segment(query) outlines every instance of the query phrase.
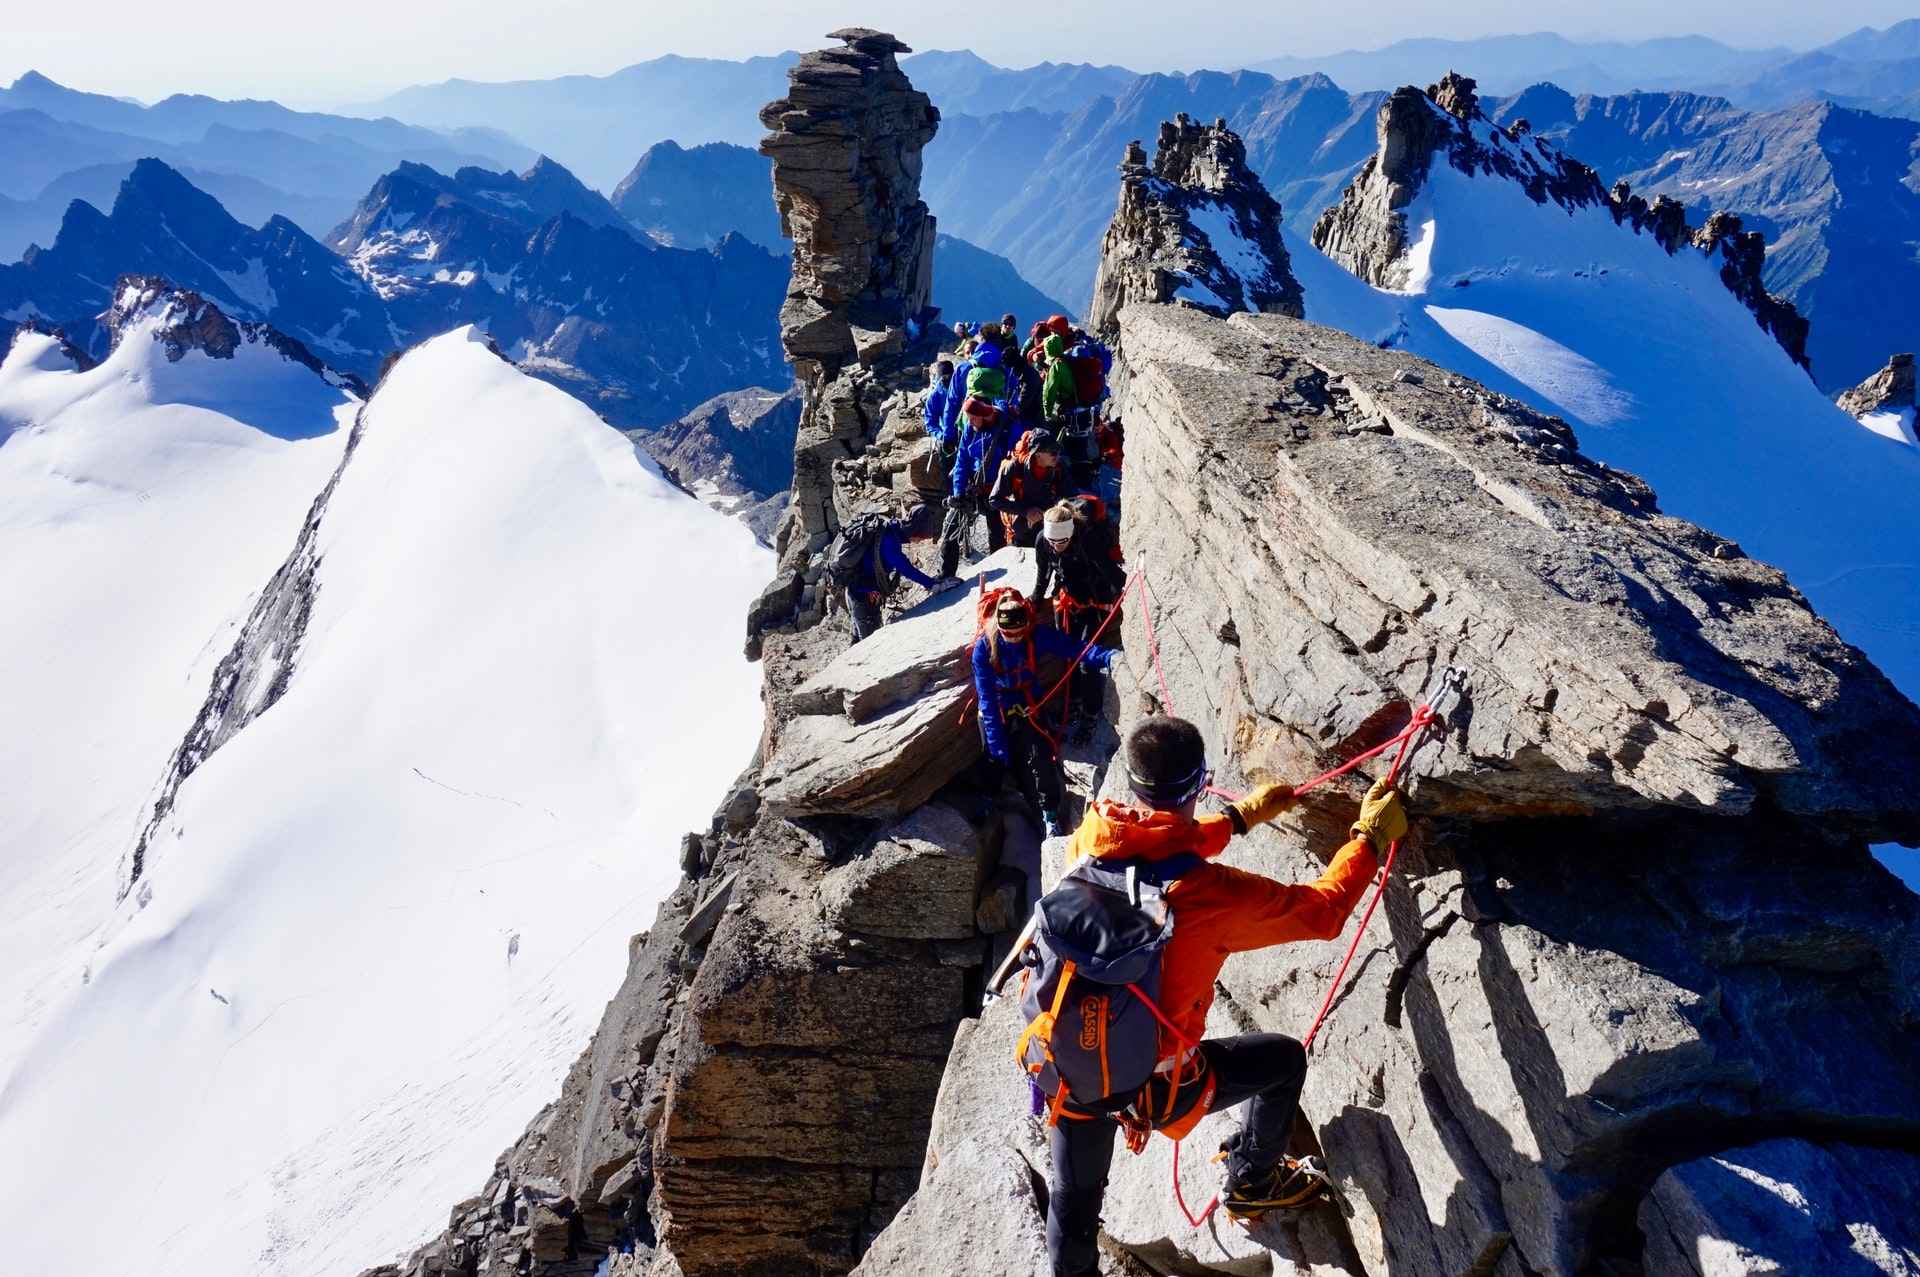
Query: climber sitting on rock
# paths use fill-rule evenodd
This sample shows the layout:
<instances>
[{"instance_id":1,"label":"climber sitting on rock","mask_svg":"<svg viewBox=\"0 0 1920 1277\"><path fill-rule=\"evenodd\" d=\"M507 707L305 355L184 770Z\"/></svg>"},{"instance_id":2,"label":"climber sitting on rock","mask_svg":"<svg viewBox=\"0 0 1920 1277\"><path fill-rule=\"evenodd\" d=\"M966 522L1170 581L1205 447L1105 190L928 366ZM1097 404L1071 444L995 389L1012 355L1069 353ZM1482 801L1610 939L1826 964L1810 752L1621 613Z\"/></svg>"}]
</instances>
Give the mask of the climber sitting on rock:
<instances>
[{"instance_id":1,"label":"climber sitting on rock","mask_svg":"<svg viewBox=\"0 0 1920 1277\"><path fill-rule=\"evenodd\" d=\"M1087 493L1052 506L1045 513L1036 545L1038 565L1035 600L1052 605L1056 626L1079 643L1091 642L1099 634L1126 587L1125 561L1103 501ZM1072 727L1068 739L1077 745L1087 742L1101 713L1101 685L1099 679L1078 670L1074 674ZM1107 633L1117 633L1117 626L1108 626Z\"/></svg>"},{"instance_id":2,"label":"climber sitting on rock","mask_svg":"<svg viewBox=\"0 0 1920 1277\"><path fill-rule=\"evenodd\" d=\"M1043 706L1053 684L1043 681L1041 661L1105 672L1111 667L1115 651L1078 643L1051 626L1038 623L1035 606L1015 589L1002 587L982 597L981 606L986 612L971 658L984 749L990 773L998 781L1010 768L1018 785L1039 816L1046 836L1063 835L1064 776L1057 750L1060 697Z\"/></svg>"},{"instance_id":3,"label":"climber sitting on rock","mask_svg":"<svg viewBox=\"0 0 1920 1277\"><path fill-rule=\"evenodd\" d=\"M1217 980L1228 955L1295 941L1336 938L1378 869L1377 855L1408 829L1402 799L1384 778L1370 789L1347 841L1316 882L1286 883L1216 863L1231 838L1286 812L1295 798L1285 784L1264 784L1221 814L1196 817L1195 808L1210 779L1201 732L1186 720L1156 716L1136 727L1126 743L1124 762L1134 804L1103 800L1092 806L1067 847L1069 868L1088 857L1110 866L1136 865L1140 881L1162 890L1172 923L1159 959L1158 1066L1143 1089L1132 1095L1080 1095L1064 1101L1050 1136L1052 1165L1047 1240L1054 1277L1094 1277L1099 1272L1096 1241L1115 1135L1124 1128L1133 1147L1142 1147L1151 1129L1182 1138L1205 1114L1250 1101L1241 1129L1222 1148L1228 1171L1221 1203L1229 1214L1243 1219L1314 1200L1325 1190L1325 1172L1310 1159L1294 1160L1286 1152L1307 1068L1305 1049L1292 1038L1268 1032L1202 1040Z\"/></svg>"},{"instance_id":4,"label":"climber sitting on rock","mask_svg":"<svg viewBox=\"0 0 1920 1277\"><path fill-rule=\"evenodd\" d=\"M922 503L904 518L895 518L883 510L858 514L839 532L828 551L826 566L828 581L843 591L855 643L865 638L884 624L883 604L902 578L933 592L958 582L933 578L919 571L904 552L903 543L930 541L937 526L936 506Z\"/></svg>"},{"instance_id":5,"label":"climber sitting on rock","mask_svg":"<svg viewBox=\"0 0 1920 1277\"><path fill-rule=\"evenodd\" d=\"M1028 548L1034 546L1046 510L1067 496L1066 473L1060 459L1058 446L1050 432L1037 428L1024 435L1001 466L990 493L990 503L1004 528L1003 543Z\"/></svg>"}]
</instances>

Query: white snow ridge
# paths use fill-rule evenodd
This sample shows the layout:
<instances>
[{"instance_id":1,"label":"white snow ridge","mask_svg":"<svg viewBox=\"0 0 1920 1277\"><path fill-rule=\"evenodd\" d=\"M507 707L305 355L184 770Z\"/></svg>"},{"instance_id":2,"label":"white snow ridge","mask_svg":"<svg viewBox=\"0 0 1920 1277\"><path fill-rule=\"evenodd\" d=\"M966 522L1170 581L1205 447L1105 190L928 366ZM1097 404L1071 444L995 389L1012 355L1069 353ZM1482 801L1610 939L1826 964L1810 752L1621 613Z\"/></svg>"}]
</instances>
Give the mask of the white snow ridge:
<instances>
[{"instance_id":1,"label":"white snow ridge","mask_svg":"<svg viewBox=\"0 0 1920 1277\"><path fill-rule=\"evenodd\" d=\"M284 693L189 775L149 848L139 884L122 899L130 848L218 664L340 461L358 403L307 371L251 346L230 362L191 352L176 364L135 332L100 370L73 373L41 337L23 336L0 375L0 596L33 604L0 610L0 776L0 982L0 1215L17 1272L102 1273L138 1255L143 1274L338 1276L391 1258L444 1209L449 1185L473 1182L555 1092L621 975L627 943L675 882L679 833L703 825L759 729L758 681L739 658L735 625L769 570L749 531L679 493L620 435L563 392L522 375L465 328L409 352L375 392L315 527L312 603ZM114 1181L110 1228L88 1182Z\"/></svg>"}]
</instances>

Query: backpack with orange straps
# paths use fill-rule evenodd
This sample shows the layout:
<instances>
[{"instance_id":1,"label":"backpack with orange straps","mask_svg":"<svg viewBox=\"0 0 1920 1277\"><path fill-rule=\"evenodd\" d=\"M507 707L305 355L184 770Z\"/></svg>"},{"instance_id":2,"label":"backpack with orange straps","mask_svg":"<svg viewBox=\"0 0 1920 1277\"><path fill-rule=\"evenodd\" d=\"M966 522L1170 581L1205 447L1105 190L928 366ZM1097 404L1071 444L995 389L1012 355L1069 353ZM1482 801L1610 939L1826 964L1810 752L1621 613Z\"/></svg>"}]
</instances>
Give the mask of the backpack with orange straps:
<instances>
[{"instance_id":1,"label":"backpack with orange straps","mask_svg":"<svg viewBox=\"0 0 1920 1277\"><path fill-rule=\"evenodd\" d=\"M1163 861L1114 863L1084 857L1037 903L1031 941L1021 960L1025 966L1019 998L1028 1024L1015 1045L1015 1056L1047 1103L1050 1124L1058 1124L1069 1101L1075 1107L1068 1117L1119 1113L1146 1087L1162 1057L1161 1024L1169 1023L1158 1007L1163 952L1172 935L1173 916L1165 895L1167 886L1202 861L1191 853Z\"/></svg>"}]
</instances>

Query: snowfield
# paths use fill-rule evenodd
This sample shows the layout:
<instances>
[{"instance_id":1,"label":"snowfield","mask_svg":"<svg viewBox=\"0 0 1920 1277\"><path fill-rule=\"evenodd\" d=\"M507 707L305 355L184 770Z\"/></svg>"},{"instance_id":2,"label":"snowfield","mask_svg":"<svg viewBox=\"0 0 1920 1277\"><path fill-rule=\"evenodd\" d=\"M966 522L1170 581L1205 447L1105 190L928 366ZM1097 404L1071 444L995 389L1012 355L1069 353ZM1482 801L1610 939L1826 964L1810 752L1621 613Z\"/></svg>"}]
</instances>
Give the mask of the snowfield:
<instances>
[{"instance_id":1,"label":"snowfield","mask_svg":"<svg viewBox=\"0 0 1920 1277\"><path fill-rule=\"evenodd\" d=\"M568 395L520 374L467 328L415 348L366 405L363 432L320 519L317 594L287 692L187 780L132 893L115 903L152 789L205 694L208 677L339 459L355 406L304 369L305 393L257 394L280 370L189 355L177 365L132 339L94 374L61 371L43 343L23 341L1 374L0 545L0 589L34 604L0 617L0 678L28 694L0 725L0 760L11 796L0 812L0 966L7 1030L0 1062L0 1147L33 1153L0 1159L0 1212L19 1271L96 1273L138 1262L144 1274L349 1275L414 1245L553 1096L623 974L628 943L677 879L680 834L703 825L753 745L760 719L758 675L738 656L738 620L770 569L749 531L674 490L628 442ZM232 388L252 415L224 411Z\"/></svg>"}]
</instances>

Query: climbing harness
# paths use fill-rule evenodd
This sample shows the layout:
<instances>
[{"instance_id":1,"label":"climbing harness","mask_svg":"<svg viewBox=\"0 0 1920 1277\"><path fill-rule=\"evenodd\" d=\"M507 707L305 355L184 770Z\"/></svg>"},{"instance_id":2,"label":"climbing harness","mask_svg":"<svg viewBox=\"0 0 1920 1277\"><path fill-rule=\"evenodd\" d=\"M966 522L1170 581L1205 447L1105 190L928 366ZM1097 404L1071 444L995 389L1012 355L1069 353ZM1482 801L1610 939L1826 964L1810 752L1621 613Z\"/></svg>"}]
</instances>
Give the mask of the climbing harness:
<instances>
[{"instance_id":1,"label":"climbing harness","mask_svg":"<svg viewBox=\"0 0 1920 1277\"><path fill-rule=\"evenodd\" d=\"M1407 727L1393 738L1354 757L1343 764L1293 787L1296 796L1348 773L1367 760L1392 750L1396 751L1387 775L1388 784L1395 783L1408 759L1418 748L1415 742L1453 710L1464 690L1464 674L1455 666L1444 667L1427 698L1415 710ZM1386 888L1401 842L1397 839L1389 846L1375 887L1361 921L1301 1045L1308 1052L1329 1015L1338 992ZM1161 659L1153 622L1153 598L1142 568L1136 575L1144 594L1143 616L1151 661L1160 685L1162 712L1172 713L1172 702ZM1172 1162L1173 1194L1182 1213L1194 1229L1204 1224L1222 1202L1218 1192L1197 1216L1188 1208L1182 1191L1179 1170L1181 1139L1175 1138ZM1234 802L1239 797L1209 786L1207 791Z\"/></svg>"}]
</instances>

